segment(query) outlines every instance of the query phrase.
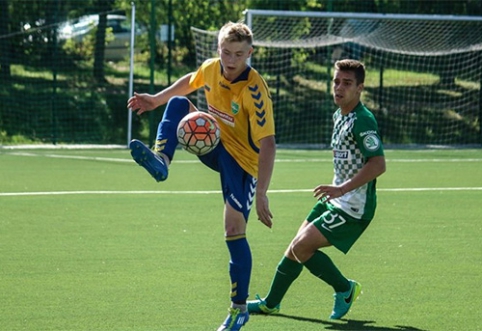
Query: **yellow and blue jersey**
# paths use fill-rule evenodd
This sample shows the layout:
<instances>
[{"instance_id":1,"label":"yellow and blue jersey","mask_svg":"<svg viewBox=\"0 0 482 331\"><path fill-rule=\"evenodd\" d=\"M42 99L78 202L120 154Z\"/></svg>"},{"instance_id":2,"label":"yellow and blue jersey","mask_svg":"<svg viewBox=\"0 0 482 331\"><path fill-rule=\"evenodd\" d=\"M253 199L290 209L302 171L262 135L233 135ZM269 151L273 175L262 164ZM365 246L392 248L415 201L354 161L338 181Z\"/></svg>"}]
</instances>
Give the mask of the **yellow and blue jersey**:
<instances>
[{"instance_id":1,"label":"yellow and blue jersey","mask_svg":"<svg viewBox=\"0 0 482 331\"><path fill-rule=\"evenodd\" d=\"M197 89L203 87L205 92L208 107L207 111L217 119L221 130L221 141L228 152L246 172L256 178L258 174L258 156L261 139L275 134L275 129L271 96L265 81L256 70L249 66L234 81L229 81L224 78L220 58L206 60L191 77L190 86Z\"/></svg>"}]
</instances>

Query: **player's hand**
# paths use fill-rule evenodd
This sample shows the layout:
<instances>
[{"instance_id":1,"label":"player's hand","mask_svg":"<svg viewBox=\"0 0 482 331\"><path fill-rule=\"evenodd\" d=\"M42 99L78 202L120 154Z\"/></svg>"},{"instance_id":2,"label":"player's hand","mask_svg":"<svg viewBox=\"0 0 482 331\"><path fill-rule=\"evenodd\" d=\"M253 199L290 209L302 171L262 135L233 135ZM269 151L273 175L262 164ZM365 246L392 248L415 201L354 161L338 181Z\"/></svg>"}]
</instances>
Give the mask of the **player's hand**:
<instances>
[{"instance_id":1,"label":"player's hand","mask_svg":"<svg viewBox=\"0 0 482 331\"><path fill-rule=\"evenodd\" d=\"M272 220L273 216L270 210L269 209L269 201L267 196L265 195L260 195L256 194L256 205L258 220L259 220L265 225L270 228L272 227Z\"/></svg>"},{"instance_id":2,"label":"player's hand","mask_svg":"<svg viewBox=\"0 0 482 331\"><path fill-rule=\"evenodd\" d=\"M341 187L340 186L332 185L319 185L314 188L314 197L319 200L328 201L332 199L341 197L344 193Z\"/></svg>"},{"instance_id":3,"label":"player's hand","mask_svg":"<svg viewBox=\"0 0 482 331\"><path fill-rule=\"evenodd\" d=\"M139 115L147 111L149 111L157 107L156 101L154 96L146 93L140 94L139 94L135 92L133 96L129 99L127 103L127 107L130 108Z\"/></svg>"}]
</instances>

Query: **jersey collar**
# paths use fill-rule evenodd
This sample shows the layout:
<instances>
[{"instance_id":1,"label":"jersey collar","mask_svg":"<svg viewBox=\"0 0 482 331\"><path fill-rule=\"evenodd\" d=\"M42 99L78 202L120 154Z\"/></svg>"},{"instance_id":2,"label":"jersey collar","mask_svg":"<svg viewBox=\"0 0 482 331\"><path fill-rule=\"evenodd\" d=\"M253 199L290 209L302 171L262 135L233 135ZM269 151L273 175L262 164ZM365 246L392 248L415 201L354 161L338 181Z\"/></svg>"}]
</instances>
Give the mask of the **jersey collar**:
<instances>
[{"instance_id":1,"label":"jersey collar","mask_svg":"<svg viewBox=\"0 0 482 331\"><path fill-rule=\"evenodd\" d=\"M247 81L249 76L249 73L251 69L252 68L248 65L244 71L236 78L234 80L229 83L233 84L236 83L240 81ZM221 62L220 61L220 65L221 75L223 75L223 66Z\"/></svg>"}]
</instances>

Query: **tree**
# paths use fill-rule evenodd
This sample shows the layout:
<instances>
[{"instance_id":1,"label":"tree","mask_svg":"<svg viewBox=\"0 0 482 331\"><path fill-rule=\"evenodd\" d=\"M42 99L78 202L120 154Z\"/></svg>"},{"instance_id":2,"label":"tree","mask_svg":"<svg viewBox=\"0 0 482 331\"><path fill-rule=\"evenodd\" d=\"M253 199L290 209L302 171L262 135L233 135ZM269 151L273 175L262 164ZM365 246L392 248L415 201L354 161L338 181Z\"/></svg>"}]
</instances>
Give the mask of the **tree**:
<instances>
[{"instance_id":1,"label":"tree","mask_svg":"<svg viewBox=\"0 0 482 331\"><path fill-rule=\"evenodd\" d=\"M112 9L113 3L114 5L114 0L97 0L96 4L97 10L100 14L99 15L99 22L97 27L95 43L94 56L94 69L93 75L97 82L101 83L105 82L104 69L104 61L105 45L107 22L107 12Z\"/></svg>"},{"instance_id":2,"label":"tree","mask_svg":"<svg viewBox=\"0 0 482 331\"><path fill-rule=\"evenodd\" d=\"M9 8L8 0L0 0L0 80L7 82L11 76L10 69L10 44L9 40L6 36L8 35L9 31L8 23L9 21L9 15L8 6Z\"/></svg>"}]
</instances>

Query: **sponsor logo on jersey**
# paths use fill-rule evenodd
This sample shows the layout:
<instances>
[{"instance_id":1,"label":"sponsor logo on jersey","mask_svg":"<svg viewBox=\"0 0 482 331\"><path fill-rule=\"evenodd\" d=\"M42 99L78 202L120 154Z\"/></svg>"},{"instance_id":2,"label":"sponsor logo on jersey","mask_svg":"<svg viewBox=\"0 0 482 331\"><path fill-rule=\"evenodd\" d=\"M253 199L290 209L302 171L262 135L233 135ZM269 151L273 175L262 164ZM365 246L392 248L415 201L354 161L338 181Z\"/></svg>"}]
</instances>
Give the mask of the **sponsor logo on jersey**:
<instances>
[{"instance_id":1,"label":"sponsor logo on jersey","mask_svg":"<svg viewBox=\"0 0 482 331\"><path fill-rule=\"evenodd\" d=\"M218 118L224 123L229 126L234 127L234 117L231 115L221 111L211 105L208 105L208 112L214 116Z\"/></svg>"},{"instance_id":2,"label":"sponsor logo on jersey","mask_svg":"<svg viewBox=\"0 0 482 331\"><path fill-rule=\"evenodd\" d=\"M380 141L377 135L372 133L371 133L367 135L366 135L363 140L363 144L366 149L370 151L376 151L380 146Z\"/></svg>"},{"instance_id":3,"label":"sponsor logo on jersey","mask_svg":"<svg viewBox=\"0 0 482 331\"><path fill-rule=\"evenodd\" d=\"M362 132L360 133L360 137L363 137L367 135L374 134L376 135L377 132L374 130L367 130L369 131Z\"/></svg>"},{"instance_id":4,"label":"sponsor logo on jersey","mask_svg":"<svg viewBox=\"0 0 482 331\"><path fill-rule=\"evenodd\" d=\"M334 158L339 159L347 159L348 157L348 151L333 150L333 152Z\"/></svg>"},{"instance_id":5,"label":"sponsor logo on jersey","mask_svg":"<svg viewBox=\"0 0 482 331\"><path fill-rule=\"evenodd\" d=\"M227 85L222 82L219 82L219 86L220 86L225 89L228 90L232 91L231 90L231 88Z\"/></svg>"},{"instance_id":6,"label":"sponsor logo on jersey","mask_svg":"<svg viewBox=\"0 0 482 331\"><path fill-rule=\"evenodd\" d=\"M221 82L219 82L219 86L225 89L230 90L230 87L227 85Z\"/></svg>"}]
</instances>

